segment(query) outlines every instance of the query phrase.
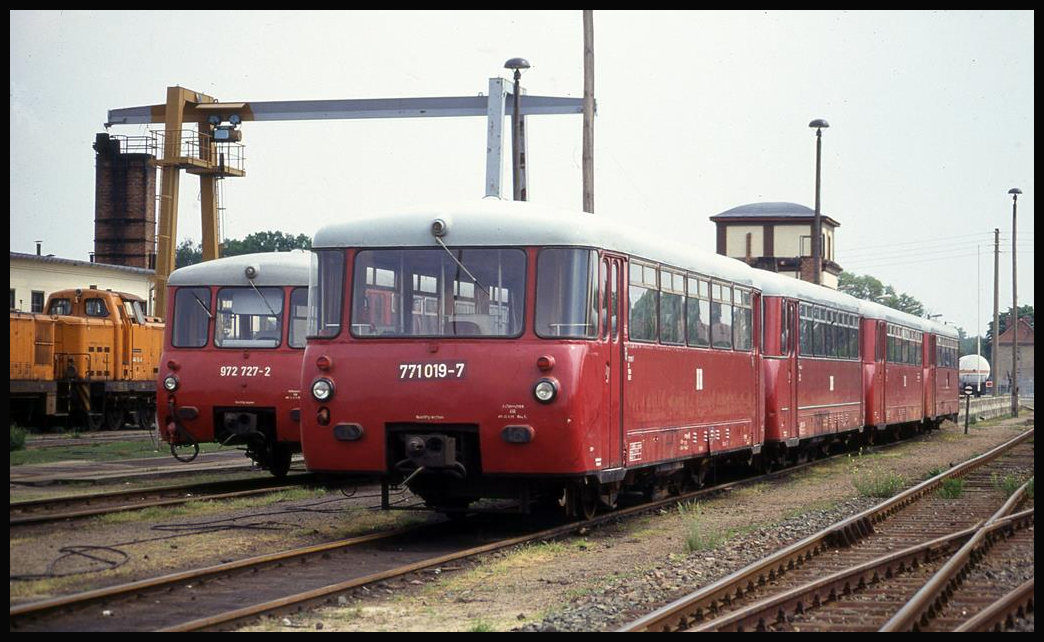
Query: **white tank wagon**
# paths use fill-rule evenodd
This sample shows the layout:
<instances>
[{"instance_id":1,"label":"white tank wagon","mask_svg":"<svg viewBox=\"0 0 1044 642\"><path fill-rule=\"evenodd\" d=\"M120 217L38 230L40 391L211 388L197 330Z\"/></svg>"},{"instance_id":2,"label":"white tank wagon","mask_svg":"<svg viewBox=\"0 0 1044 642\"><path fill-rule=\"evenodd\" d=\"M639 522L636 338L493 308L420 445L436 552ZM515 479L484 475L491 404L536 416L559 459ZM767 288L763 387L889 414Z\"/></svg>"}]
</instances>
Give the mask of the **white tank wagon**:
<instances>
[{"instance_id":1,"label":"white tank wagon","mask_svg":"<svg viewBox=\"0 0 1044 642\"><path fill-rule=\"evenodd\" d=\"M974 391L973 394L980 395L987 387L987 382L990 378L990 366L987 360L983 357L979 355L965 355L959 359L959 379L962 390L967 386L971 385Z\"/></svg>"}]
</instances>

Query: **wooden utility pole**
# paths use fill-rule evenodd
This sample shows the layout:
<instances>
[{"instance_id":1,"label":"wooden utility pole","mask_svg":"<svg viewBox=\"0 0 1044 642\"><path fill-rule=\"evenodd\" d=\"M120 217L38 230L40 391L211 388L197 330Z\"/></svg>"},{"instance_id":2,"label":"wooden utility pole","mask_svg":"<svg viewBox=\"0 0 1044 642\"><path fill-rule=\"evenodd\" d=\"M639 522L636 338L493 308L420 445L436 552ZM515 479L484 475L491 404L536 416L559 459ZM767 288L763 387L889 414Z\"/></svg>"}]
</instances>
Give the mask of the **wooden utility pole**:
<instances>
[{"instance_id":1,"label":"wooden utility pole","mask_svg":"<svg viewBox=\"0 0 1044 642\"><path fill-rule=\"evenodd\" d=\"M991 352L993 379L993 396L998 396L998 383L1000 380L1000 374L998 370L999 338L1000 329L999 328L999 228L995 228L994 269L994 280L993 327Z\"/></svg>"},{"instance_id":2,"label":"wooden utility pole","mask_svg":"<svg viewBox=\"0 0 1044 642\"><path fill-rule=\"evenodd\" d=\"M593 10L583 10L584 68L583 125L582 171L583 193L583 212L594 213L594 198L593 189L594 185L593 152L594 92L593 16Z\"/></svg>"}]
</instances>

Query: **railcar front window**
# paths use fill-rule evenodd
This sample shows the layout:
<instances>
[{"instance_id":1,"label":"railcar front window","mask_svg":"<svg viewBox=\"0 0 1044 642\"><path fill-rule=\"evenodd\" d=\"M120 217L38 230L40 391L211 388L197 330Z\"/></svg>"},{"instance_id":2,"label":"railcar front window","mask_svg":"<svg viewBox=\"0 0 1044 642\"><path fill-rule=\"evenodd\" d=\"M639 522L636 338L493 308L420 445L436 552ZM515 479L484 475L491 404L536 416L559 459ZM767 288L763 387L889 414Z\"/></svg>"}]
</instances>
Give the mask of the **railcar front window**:
<instances>
[{"instance_id":1,"label":"railcar front window","mask_svg":"<svg viewBox=\"0 0 1044 642\"><path fill-rule=\"evenodd\" d=\"M321 250L313 253L308 292L309 311L308 318L308 335L323 338L330 338L338 335L341 327L341 319L344 297L345 271L345 256L343 250Z\"/></svg>"},{"instance_id":2,"label":"railcar front window","mask_svg":"<svg viewBox=\"0 0 1044 642\"><path fill-rule=\"evenodd\" d=\"M215 345L224 348L275 348L281 343L282 330L283 289L274 287L255 288L251 287L222 288L218 293L215 336Z\"/></svg>"},{"instance_id":3,"label":"railcar front window","mask_svg":"<svg viewBox=\"0 0 1044 642\"><path fill-rule=\"evenodd\" d=\"M597 337L598 305L598 255L594 250L554 248L543 250L539 255L538 262L536 304L536 334L546 338L593 338Z\"/></svg>"},{"instance_id":4,"label":"railcar front window","mask_svg":"<svg viewBox=\"0 0 1044 642\"><path fill-rule=\"evenodd\" d=\"M303 348L306 344L306 334L308 318L308 290L305 286L292 289L290 297L289 326L289 335L288 340L290 347L297 348Z\"/></svg>"},{"instance_id":5,"label":"railcar front window","mask_svg":"<svg viewBox=\"0 0 1044 642\"><path fill-rule=\"evenodd\" d=\"M473 336L496 337L519 336L523 326L525 275L525 253L517 249L438 248L434 249L380 250L361 250L355 258L353 295L350 322L352 335L358 337L436 337Z\"/></svg>"},{"instance_id":6,"label":"railcar front window","mask_svg":"<svg viewBox=\"0 0 1044 642\"><path fill-rule=\"evenodd\" d=\"M177 347L199 348L206 345L210 318L212 318L211 305L211 296L209 288L203 287L179 288L175 295L172 328L172 346Z\"/></svg>"}]
</instances>

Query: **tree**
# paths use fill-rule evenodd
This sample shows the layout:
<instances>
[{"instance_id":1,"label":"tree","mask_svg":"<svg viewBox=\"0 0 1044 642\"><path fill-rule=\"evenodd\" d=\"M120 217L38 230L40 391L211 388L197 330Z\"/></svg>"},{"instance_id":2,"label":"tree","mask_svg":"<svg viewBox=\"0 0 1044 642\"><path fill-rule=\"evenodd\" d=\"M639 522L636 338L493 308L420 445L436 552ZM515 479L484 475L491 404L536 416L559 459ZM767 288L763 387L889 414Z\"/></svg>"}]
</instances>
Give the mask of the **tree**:
<instances>
[{"instance_id":1,"label":"tree","mask_svg":"<svg viewBox=\"0 0 1044 642\"><path fill-rule=\"evenodd\" d=\"M279 231L267 231L247 235L243 240L231 239L226 239L222 245L220 256L224 257L255 253L286 251L311 248L311 239L303 233L295 237ZM203 262L203 255L201 243L197 243L190 239L186 239L180 243L176 251L175 269Z\"/></svg>"},{"instance_id":2,"label":"tree","mask_svg":"<svg viewBox=\"0 0 1044 642\"><path fill-rule=\"evenodd\" d=\"M992 352L992 345L994 329L992 320L989 321L986 336L983 340L984 344L983 349L983 353L991 364L994 363ZM1028 323L1030 327L1034 327L1034 305L1024 305L1019 307L1019 320ZM1000 329L997 336L1003 335L1010 325L1011 309L998 313L998 322Z\"/></svg>"},{"instance_id":3,"label":"tree","mask_svg":"<svg viewBox=\"0 0 1044 642\"><path fill-rule=\"evenodd\" d=\"M203 254L201 244L195 243L190 239L186 239L179 244L176 251L175 264L175 269L202 262L203 258Z\"/></svg>"},{"instance_id":4,"label":"tree","mask_svg":"<svg viewBox=\"0 0 1044 642\"><path fill-rule=\"evenodd\" d=\"M860 299L878 302L885 294L885 286L877 279L868 275L856 275L849 272L842 272L839 276L838 290Z\"/></svg>"},{"instance_id":5,"label":"tree","mask_svg":"<svg viewBox=\"0 0 1044 642\"><path fill-rule=\"evenodd\" d=\"M839 276L838 290L854 297L879 303L916 316L923 316L925 312L923 304L915 298L905 293L897 294L892 286L886 286L877 279L868 275L857 275L846 272L842 272Z\"/></svg>"},{"instance_id":6,"label":"tree","mask_svg":"<svg viewBox=\"0 0 1044 642\"><path fill-rule=\"evenodd\" d=\"M222 256L234 256L252 253L266 252L287 251L295 249L311 249L311 238L304 234L294 237L279 231L266 231L250 234L242 240L226 239L223 245Z\"/></svg>"}]
</instances>

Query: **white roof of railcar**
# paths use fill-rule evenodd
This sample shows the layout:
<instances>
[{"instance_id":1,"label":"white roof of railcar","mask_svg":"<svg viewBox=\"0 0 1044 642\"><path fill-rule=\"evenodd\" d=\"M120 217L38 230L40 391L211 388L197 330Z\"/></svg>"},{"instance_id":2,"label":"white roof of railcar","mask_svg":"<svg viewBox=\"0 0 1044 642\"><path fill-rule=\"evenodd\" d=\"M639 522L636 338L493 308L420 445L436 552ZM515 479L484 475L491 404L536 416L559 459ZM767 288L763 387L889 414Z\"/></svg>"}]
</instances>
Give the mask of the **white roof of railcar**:
<instances>
[{"instance_id":1,"label":"white roof of railcar","mask_svg":"<svg viewBox=\"0 0 1044 642\"><path fill-rule=\"evenodd\" d=\"M859 312L859 300L848 294L823 286L765 270L759 270L757 279L761 286L763 294L771 296L782 296L830 306L855 314Z\"/></svg>"},{"instance_id":2,"label":"white roof of railcar","mask_svg":"<svg viewBox=\"0 0 1044 642\"><path fill-rule=\"evenodd\" d=\"M253 266L257 271L257 275L252 281L255 286L308 286L311 261L311 253L305 250L294 250L287 252L276 252L256 253L216 259L177 269L169 275L168 286L247 286L250 282L246 276L245 271L248 266Z\"/></svg>"},{"instance_id":3,"label":"white roof of railcar","mask_svg":"<svg viewBox=\"0 0 1044 642\"><path fill-rule=\"evenodd\" d=\"M416 247L439 248L430 228L436 219L444 220L449 230L442 239L448 247L563 246L601 248L750 286L756 285L752 267L740 261L661 238L654 238L646 232L597 215L525 202L487 198L479 201L441 206L428 206L371 215L324 226L315 235L312 249L345 247L382 248Z\"/></svg>"}]
</instances>

